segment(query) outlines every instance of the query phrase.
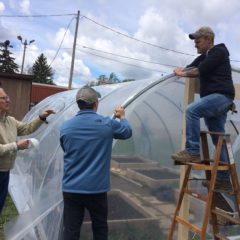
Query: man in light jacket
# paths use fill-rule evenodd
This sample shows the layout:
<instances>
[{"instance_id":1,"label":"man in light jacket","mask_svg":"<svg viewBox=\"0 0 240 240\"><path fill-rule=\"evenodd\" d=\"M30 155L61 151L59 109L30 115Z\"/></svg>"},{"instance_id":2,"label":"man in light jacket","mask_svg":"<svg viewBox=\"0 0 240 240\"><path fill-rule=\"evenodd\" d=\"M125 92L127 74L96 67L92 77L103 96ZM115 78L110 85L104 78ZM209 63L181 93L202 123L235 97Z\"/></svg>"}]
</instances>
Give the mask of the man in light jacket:
<instances>
[{"instance_id":1,"label":"man in light jacket","mask_svg":"<svg viewBox=\"0 0 240 240\"><path fill-rule=\"evenodd\" d=\"M8 192L9 179L10 171L13 168L16 157L17 151L27 149L30 142L26 139L17 140L17 136L22 136L30 134L34 132L41 124L45 122L47 117L55 112L52 110L47 110L42 112L37 119L34 120L30 123L24 123L17 120L15 118L8 115L8 112L10 104L10 98L6 93L3 88L0 88L0 215Z\"/></svg>"}]
</instances>

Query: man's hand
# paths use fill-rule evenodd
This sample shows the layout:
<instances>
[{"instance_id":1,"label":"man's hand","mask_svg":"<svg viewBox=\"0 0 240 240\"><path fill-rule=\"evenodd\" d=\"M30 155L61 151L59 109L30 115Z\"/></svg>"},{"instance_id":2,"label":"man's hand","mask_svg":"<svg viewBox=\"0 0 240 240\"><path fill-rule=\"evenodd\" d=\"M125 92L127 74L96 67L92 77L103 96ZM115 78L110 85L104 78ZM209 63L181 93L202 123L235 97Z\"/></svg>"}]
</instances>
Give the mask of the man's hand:
<instances>
[{"instance_id":1,"label":"man's hand","mask_svg":"<svg viewBox=\"0 0 240 240\"><path fill-rule=\"evenodd\" d=\"M185 76L185 72L183 68L177 67L174 71L175 75L177 76L184 77Z\"/></svg>"},{"instance_id":2,"label":"man's hand","mask_svg":"<svg viewBox=\"0 0 240 240\"><path fill-rule=\"evenodd\" d=\"M174 72L176 76L185 77L187 77L194 78L199 76L199 72L198 68L195 67L190 69L186 69L180 68L179 67L175 69Z\"/></svg>"},{"instance_id":3,"label":"man's hand","mask_svg":"<svg viewBox=\"0 0 240 240\"><path fill-rule=\"evenodd\" d=\"M16 142L18 150L23 150L28 148L29 144L29 140L25 139L20 139L22 140L19 140Z\"/></svg>"},{"instance_id":4,"label":"man's hand","mask_svg":"<svg viewBox=\"0 0 240 240\"><path fill-rule=\"evenodd\" d=\"M114 115L116 118L123 119L125 118L125 111L123 107L117 107L115 110Z\"/></svg>"},{"instance_id":5,"label":"man's hand","mask_svg":"<svg viewBox=\"0 0 240 240\"><path fill-rule=\"evenodd\" d=\"M44 119L48 117L49 115L54 114L56 113L54 112L56 111L49 109L44 111L38 116L43 119Z\"/></svg>"}]
</instances>

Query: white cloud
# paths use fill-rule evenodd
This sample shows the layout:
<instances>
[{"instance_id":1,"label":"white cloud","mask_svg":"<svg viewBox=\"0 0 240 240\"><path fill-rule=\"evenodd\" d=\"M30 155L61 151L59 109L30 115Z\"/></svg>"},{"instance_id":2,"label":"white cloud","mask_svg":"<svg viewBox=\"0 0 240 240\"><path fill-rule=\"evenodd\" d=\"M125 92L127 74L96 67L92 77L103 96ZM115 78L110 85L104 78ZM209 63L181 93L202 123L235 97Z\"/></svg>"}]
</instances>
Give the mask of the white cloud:
<instances>
[{"instance_id":1,"label":"white cloud","mask_svg":"<svg viewBox=\"0 0 240 240\"><path fill-rule=\"evenodd\" d=\"M13 9L17 7L16 0L9 0L9 6L12 10Z\"/></svg>"},{"instance_id":2,"label":"white cloud","mask_svg":"<svg viewBox=\"0 0 240 240\"><path fill-rule=\"evenodd\" d=\"M79 43L78 49L92 53L96 55L105 56L103 59L97 56L90 55L86 53L81 55L84 61L90 62L98 68L102 69L103 74L107 74L111 72L115 72L126 78L134 78L140 79L148 77L150 78L153 73L147 70L141 69L141 66L145 68L154 69L156 66L148 66L144 63L138 62L124 58L122 58L100 52L82 48L81 46L84 45L91 48L98 49L103 51L130 57L133 58L137 58L145 60L152 60L148 53L144 52L145 45L136 43L135 41L124 37L120 35L107 30L95 25L87 20L84 20L84 24L81 24L81 29L78 40L78 45ZM117 62L117 61L129 63L129 64L133 65L138 65L140 69ZM120 32L124 32L124 29L114 29ZM112 61L105 58L115 58L116 61ZM102 21L98 19L94 19L98 22ZM107 23L104 25L108 25ZM127 35L127 31L125 34Z\"/></svg>"},{"instance_id":3,"label":"white cloud","mask_svg":"<svg viewBox=\"0 0 240 240\"><path fill-rule=\"evenodd\" d=\"M59 55L53 63L52 66L56 73L55 79L54 80L55 83L66 86L68 85L69 77L71 62L71 56L67 52L63 52L60 56ZM93 80L91 76L90 71L88 67L84 65L83 61L79 59L75 59L74 72L74 78L78 79L79 80L83 83L87 83Z\"/></svg>"},{"instance_id":4,"label":"white cloud","mask_svg":"<svg viewBox=\"0 0 240 240\"><path fill-rule=\"evenodd\" d=\"M184 0L180 1L172 0L144 0L138 1L134 0L130 3L126 1L121 2L104 0L95 0L91 1L82 1L80 13L100 23L125 34L162 47L186 53L196 54L193 42L188 39L188 33L194 31L202 25L210 25L216 33L216 43L224 41L229 48L232 59L239 59L238 53L240 36L240 30L236 27L240 17L238 11L240 4L239 0L204 0L200 1ZM158 78L162 73L145 69L146 68L172 73L171 68L118 57L117 56L82 48L82 45L112 53L165 64L183 66L190 62L194 57L163 50L125 37L100 26L84 18L80 18L75 64L74 81L86 82L95 78L99 75L114 72L122 78ZM66 33L61 49L52 66L56 73L56 82L66 84L68 80L75 26L75 20L73 20L67 32L66 28L72 17L10 19L3 19L0 23L1 35L11 34L14 39L18 34L37 41L33 44L38 47L30 60L35 61L34 57L43 52L47 56L49 63L53 59L65 33ZM76 12L79 7L74 1L69 4L67 0L52 0L43 5L41 1L31 1L31 9L34 14L56 14ZM29 1L21 1L22 5L21 11L30 12L30 5ZM19 11L15 0L11 0L11 8L15 11ZM120 63L116 61L142 66L142 69ZM117 60L111 61L91 54L100 55ZM21 63L21 54L19 53L17 58ZM32 53L27 49L27 56Z\"/></svg>"},{"instance_id":5,"label":"white cloud","mask_svg":"<svg viewBox=\"0 0 240 240\"><path fill-rule=\"evenodd\" d=\"M2 14L4 11L5 7L4 3L0 1L0 13Z\"/></svg>"},{"instance_id":6,"label":"white cloud","mask_svg":"<svg viewBox=\"0 0 240 240\"><path fill-rule=\"evenodd\" d=\"M20 6L21 12L24 14L30 14L30 0L21 0L19 4Z\"/></svg>"},{"instance_id":7,"label":"white cloud","mask_svg":"<svg viewBox=\"0 0 240 240\"><path fill-rule=\"evenodd\" d=\"M8 29L5 25L4 27L3 18L0 18L0 41L4 41L8 39L10 40L12 36L13 31L12 29ZM4 14L3 13L6 9L5 5L1 0L0 3L0 14Z\"/></svg>"},{"instance_id":8,"label":"white cloud","mask_svg":"<svg viewBox=\"0 0 240 240\"><path fill-rule=\"evenodd\" d=\"M53 38L50 39L51 43L56 46L60 46L61 42L62 43L61 47L63 48L67 48L71 46L73 43L73 39L74 37L69 30L65 31L67 30L63 28L60 28Z\"/></svg>"},{"instance_id":9,"label":"white cloud","mask_svg":"<svg viewBox=\"0 0 240 240\"><path fill-rule=\"evenodd\" d=\"M30 14L30 0L9 0L9 5L10 9L15 10L13 11L18 11L22 14L26 15Z\"/></svg>"}]
</instances>

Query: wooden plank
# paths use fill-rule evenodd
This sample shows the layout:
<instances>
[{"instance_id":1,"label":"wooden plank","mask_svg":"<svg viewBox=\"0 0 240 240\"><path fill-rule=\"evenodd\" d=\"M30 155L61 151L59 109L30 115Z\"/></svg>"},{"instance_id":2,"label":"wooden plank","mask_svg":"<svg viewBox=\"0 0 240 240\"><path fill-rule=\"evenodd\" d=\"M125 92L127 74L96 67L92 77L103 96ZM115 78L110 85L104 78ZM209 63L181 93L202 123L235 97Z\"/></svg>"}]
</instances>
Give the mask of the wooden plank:
<instances>
[{"instance_id":1,"label":"wooden plank","mask_svg":"<svg viewBox=\"0 0 240 240\"><path fill-rule=\"evenodd\" d=\"M186 108L190 103L194 101L194 94L196 91L196 83L198 79L189 78L185 78L185 84L184 103L184 108ZM180 216L187 221L189 220L189 215L190 201L189 196L185 195L184 198L182 202L181 209L179 213ZM188 229L184 226L180 225L178 229L178 240L187 239L188 239ZM183 115L182 122L182 141L181 139L182 145L182 149L185 149L186 136L185 131L186 133L186 127L185 110ZM180 189L181 189L185 174L188 167L183 165L180 169Z\"/></svg>"},{"instance_id":2,"label":"wooden plank","mask_svg":"<svg viewBox=\"0 0 240 240\"><path fill-rule=\"evenodd\" d=\"M201 235L202 232L201 229L196 226L192 224L191 224L180 217L178 215L176 218L176 221L185 226L189 229L191 229L191 231L200 235Z\"/></svg>"},{"instance_id":3,"label":"wooden plank","mask_svg":"<svg viewBox=\"0 0 240 240\"><path fill-rule=\"evenodd\" d=\"M235 99L238 100L240 99L240 84L234 84L235 90Z\"/></svg>"},{"instance_id":4,"label":"wooden plank","mask_svg":"<svg viewBox=\"0 0 240 240\"><path fill-rule=\"evenodd\" d=\"M185 162L181 162L175 161L176 165L181 165L192 166L192 169L195 170L210 170L210 172L213 168L213 165L210 165L202 163ZM225 165L227 164L218 166L217 170L222 171L224 171L229 170L231 165ZM209 162L213 162L212 160L208 160ZM203 162L205 162L204 160Z\"/></svg>"},{"instance_id":5,"label":"wooden plank","mask_svg":"<svg viewBox=\"0 0 240 240\"><path fill-rule=\"evenodd\" d=\"M201 134L205 134L216 135L226 136L230 136L230 134L228 133L219 132L205 131L201 131Z\"/></svg>"},{"instance_id":6,"label":"wooden plank","mask_svg":"<svg viewBox=\"0 0 240 240\"><path fill-rule=\"evenodd\" d=\"M15 74L0 73L0 81L1 85L9 96L11 101L9 112L10 115L15 117L16 119L21 120L24 116L29 110L30 104L31 94L32 76L29 75Z\"/></svg>"},{"instance_id":7,"label":"wooden plank","mask_svg":"<svg viewBox=\"0 0 240 240\"><path fill-rule=\"evenodd\" d=\"M197 164L196 163L192 165L192 169L195 170L210 170L210 171L212 170L214 166L213 165ZM225 171L229 170L229 166L225 165L223 166L218 166L217 169L219 171Z\"/></svg>"}]
</instances>

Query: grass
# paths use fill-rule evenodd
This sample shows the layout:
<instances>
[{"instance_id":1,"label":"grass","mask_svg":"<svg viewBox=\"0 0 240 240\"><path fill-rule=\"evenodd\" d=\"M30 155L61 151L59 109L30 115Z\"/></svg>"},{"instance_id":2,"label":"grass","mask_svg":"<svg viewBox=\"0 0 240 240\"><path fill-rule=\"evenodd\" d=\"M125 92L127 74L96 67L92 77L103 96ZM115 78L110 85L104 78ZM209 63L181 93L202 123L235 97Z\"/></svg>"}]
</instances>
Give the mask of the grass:
<instances>
[{"instance_id":1,"label":"grass","mask_svg":"<svg viewBox=\"0 0 240 240\"><path fill-rule=\"evenodd\" d=\"M2 212L0 216L0 238L1 240L4 239L4 228L5 224L11 220L13 218L18 215L17 209L16 208L9 194L6 199L5 205Z\"/></svg>"}]
</instances>

